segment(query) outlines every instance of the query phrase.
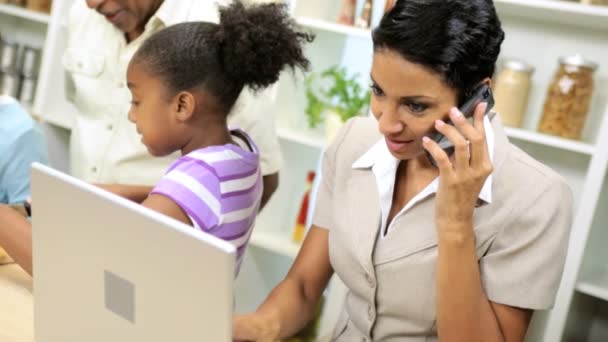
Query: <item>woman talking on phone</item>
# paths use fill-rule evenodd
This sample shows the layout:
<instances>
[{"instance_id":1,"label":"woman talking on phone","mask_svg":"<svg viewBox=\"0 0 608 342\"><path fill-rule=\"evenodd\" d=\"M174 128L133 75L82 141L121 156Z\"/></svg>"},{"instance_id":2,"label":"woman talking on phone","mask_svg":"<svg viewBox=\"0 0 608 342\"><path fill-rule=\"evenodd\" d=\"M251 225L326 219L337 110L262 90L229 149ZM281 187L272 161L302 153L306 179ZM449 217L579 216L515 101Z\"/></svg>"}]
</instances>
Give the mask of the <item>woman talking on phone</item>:
<instances>
[{"instance_id":1,"label":"woman talking on phone","mask_svg":"<svg viewBox=\"0 0 608 342\"><path fill-rule=\"evenodd\" d=\"M332 274L336 272L349 289L332 341L523 341L534 310L549 309L553 304L563 268L572 216L572 193L561 177L510 143L507 138L498 116L486 115L487 105L484 100L474 108L470 123L459 109L485 85L490 85L504 34L492 0L399 0L373 32L374 51L371 78L373 118L358 118L347 123L325 154L312 227L290 271L255 313L234 317L234 336L237 341L274 341L294 334L308 323ZM454 145L453 152L443 150L434 140L441 133Z\"/></svg>"}]
</instances>

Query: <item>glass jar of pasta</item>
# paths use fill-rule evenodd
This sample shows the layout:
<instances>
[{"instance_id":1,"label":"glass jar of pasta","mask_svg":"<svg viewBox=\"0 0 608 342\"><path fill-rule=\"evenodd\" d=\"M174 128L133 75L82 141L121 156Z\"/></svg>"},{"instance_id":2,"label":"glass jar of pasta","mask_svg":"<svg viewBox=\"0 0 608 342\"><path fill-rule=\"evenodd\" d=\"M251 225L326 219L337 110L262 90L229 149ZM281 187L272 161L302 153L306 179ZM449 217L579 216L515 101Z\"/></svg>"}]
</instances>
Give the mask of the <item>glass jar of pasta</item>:
<instances>
[{"instance_id":1,"label":"glass jar of pasta","mask_svg":"<svg viewBox=\"0 0 608 342\"><path fill-rule=\"evenodd\" d=\"M587 116L590 105L594 87L594 82L593 75L598 66L597 64L585 59L579 55L564 57L559 59L560 65L551 85L548 92L544 107L543 115L539 127L539 131L571 139L580 139Z\"/></svg>"}]
</instances>

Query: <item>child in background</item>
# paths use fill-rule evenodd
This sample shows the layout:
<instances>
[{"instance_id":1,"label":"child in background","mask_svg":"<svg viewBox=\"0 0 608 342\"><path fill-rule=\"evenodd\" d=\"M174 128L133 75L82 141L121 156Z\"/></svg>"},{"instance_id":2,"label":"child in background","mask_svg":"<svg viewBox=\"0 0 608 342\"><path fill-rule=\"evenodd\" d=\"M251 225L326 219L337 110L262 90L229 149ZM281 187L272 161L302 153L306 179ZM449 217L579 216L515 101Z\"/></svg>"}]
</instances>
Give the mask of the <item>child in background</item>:
<instances>
[{"instance_id":1,"label":"child in background","mask_svg":"<svg viewBox=\"0 0 608 342\"><path fill-rule=\"evenodd\" d=\"M130 62L127 72L128 86L132 95L132 105L128 115L142 137L142 142L153 156L164 156L180 150L183 156L173 163L142 205L164 214L230 242L237 248L237 274L252 230L262 195L262 183L258 148L243 130L227 128L227 117L243 88L247 86L257 91L277 82L282 71L285 67L307 69L310 62L304 57L302 44L312 41L311 35L298 32L284 5L278 4L262 4L246 6L240 1L235 1L230 5L220 9L220 23L193 22L174 25L160 31L146 40ZM32 274L31 251L31 225L27 220L10 208L0 205L0 243L26 271Z\"/></svg>"},{"instance_id":2,"label":"child in background","mask_svg":"<svg viewBox=\"0 0 608 342\"><path fill-rule=\"evenodd\" d=\"M24 202L30 195L29 166L34 162L46 163L48 158L45 138L39 126L18 102L14 98L0 94L0 204L18 204Z\"/></svg>"},{"instance_id":3,"label":"child in background","mask_svg":"<svg viewBox=\"0 0 608 342\"><path fill-rule=\"evenodd\" d=\"M127 73L127 83L132 95L132 105L128 118L137 125L143 143L153 156L165 156L179 149L183 157L174 162L143 204L232 243L237 249L237 273L261 202L262 188L258 148L243 130L227 128L227 116L245 85L257 91L276 82L282 69L286 67L307 69L309 62L303 55L302 43L312 41L309 35L298 32L284 5L274 4L243 5L239 0L226 7L220 9L220 23L184 23L166 28L146 40L131 61Z\"/></svg>"},{"instance_id":4,"label":"child in background","mask_svg":"<svg viewBox=\"0 0 608 342\"><path fill-rule=\"evenodd\" d=\"M45 138L39 126L18 102L14 98L0 94L0 204L21 207L30 195L30 187L29 172L31 163L36 162L46 163L48 158ZM0 264L12 262L0 244Z\"/></svg>"}]
</instances>

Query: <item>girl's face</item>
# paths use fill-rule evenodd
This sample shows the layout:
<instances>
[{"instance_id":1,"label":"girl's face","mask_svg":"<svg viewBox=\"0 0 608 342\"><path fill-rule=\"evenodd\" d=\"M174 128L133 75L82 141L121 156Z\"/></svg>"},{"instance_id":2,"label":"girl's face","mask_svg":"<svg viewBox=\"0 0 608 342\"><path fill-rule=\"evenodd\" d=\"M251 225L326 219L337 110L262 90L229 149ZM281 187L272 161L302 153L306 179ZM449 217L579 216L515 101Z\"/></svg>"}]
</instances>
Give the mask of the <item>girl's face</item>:
<instances>
[{"instance_id":1,"label":"girl's face","mask_svg":"<svg viewBox=\"0 0 608 342\"><path fill-rule=\"evenodd\" d=\"M371 75L372 81L372 91L371 110L378 121L379 131L385 138L387 146L393 156L400 160L410 160L423 154L422 138L434 132L434 121L446 119L450 109L457 104L457 93L445 84L440 76L420 64L410 62L397 53L387 49L382 49L374 52Z\"/></svg>"},{"instance_id":2,"label":"girl's face","mask_svg":"<svg viewBox=\"0 0 608 342\"><path fill-rule=\"evenodd\" d=\"M127 72L127 83L132 95L131 107L128 116L130 121L135 123L138 133L142 136L141 141L147 148L150 154L157 156L165 156L181 149L186 143L187 139L186 128L183 122L178 119L179 105L169 94L169 92L158 78L154 77L137 63L130 63Z\"/></svg>"}]
</instances>

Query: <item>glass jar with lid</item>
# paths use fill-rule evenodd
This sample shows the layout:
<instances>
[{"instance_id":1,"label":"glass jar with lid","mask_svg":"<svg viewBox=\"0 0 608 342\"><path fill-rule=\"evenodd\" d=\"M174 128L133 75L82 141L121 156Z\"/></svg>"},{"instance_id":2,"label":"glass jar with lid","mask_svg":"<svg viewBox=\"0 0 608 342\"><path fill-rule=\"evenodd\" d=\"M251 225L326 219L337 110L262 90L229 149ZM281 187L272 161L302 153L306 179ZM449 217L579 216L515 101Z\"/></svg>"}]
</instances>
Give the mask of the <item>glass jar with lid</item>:
<instances>
[{"instance_id":1,"label":"glass jar with lid","mask_svg":"<svg viewBox=\"0 0 608 342\"><path fill-rule=\"evenodd\" d=\"M560 65L551 85L548 92L544 107L543 115L539 127L539 131L571 139L580 139L589 109L594 87L594 82L593 75L598 66L597 64L585 59L579 55L559 58Z\"/></svg>"},{"instance_id":2,"label":"glass jar with lid","mask_svg":"<svg viewBox=\"0 0 608 342\"><path fill-rule=\"evenodd\" d=\"M505 125L515 127L520 127L527 108L531 84L531 79L534 69L531 65L519 60L508 60L494 82L494 92L495 102L494 111L500 114L502 120Z\"/></svg>"},{"instance_id":3,"label":"glass jar with lid","mask_svg":"<svg viewBox=\"0 0 608 342\"><path fill-rule=\"evenodd\" d=\"M581 0L581 3L589 5L603 5L608 6L608 0Z\"/></svg>"}]
</instances>

